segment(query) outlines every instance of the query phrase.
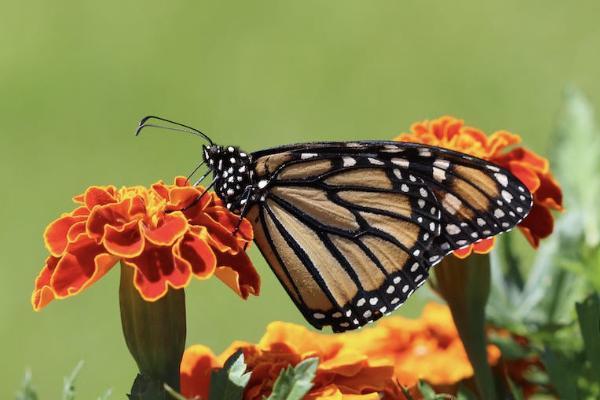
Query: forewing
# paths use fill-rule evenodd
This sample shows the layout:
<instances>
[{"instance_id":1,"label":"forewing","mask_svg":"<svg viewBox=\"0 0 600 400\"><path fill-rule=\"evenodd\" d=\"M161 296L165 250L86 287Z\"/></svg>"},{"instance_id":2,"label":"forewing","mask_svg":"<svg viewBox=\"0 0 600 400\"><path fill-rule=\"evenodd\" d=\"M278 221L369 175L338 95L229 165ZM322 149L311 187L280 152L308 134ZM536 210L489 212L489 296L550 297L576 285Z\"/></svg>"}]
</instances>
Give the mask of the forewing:
<instances>
[{"instance_id":1,"label":"forewing","mask_svg":"<svg viewBox=\"0 0 600 400\"><path fill-rule=\"evenodd\" d=\"M262 200L252 210L250 217L254 224L256 243L290 296L309 322L319 329L330 324L335 332L353 329L377 319L401 305L416 288L425 282L431 263L425 255L440 230L440 210L434 194L420 178L389 161L385 162L371 157L334 151L323 151L318 153L290 153L270 154L268 159L257 159L256 166L258 178L267 182Z\"/></svg>"}]
</instances>

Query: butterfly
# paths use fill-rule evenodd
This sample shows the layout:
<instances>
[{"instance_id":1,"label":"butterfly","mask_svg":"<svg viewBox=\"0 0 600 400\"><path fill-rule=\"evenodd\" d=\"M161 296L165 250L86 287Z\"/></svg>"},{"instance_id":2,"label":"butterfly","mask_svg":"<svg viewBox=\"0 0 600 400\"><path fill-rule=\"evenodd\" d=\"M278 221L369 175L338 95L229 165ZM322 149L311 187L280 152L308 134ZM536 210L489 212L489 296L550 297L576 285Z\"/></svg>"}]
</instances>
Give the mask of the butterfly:
<instances>
[{"instance_id":1,"label":"butterfly","mask_svg":"<svg viewBox=\"0 0 600 400\"><path fill-rule=\"evenodd\" d=\"M481 159L443 148L406 142L384 141L322 142L288 145L247 153L234 146L218 146L205 134L191 127L158 117L149 116L141 121L138 131L148 126L165 127L147 122L153 118L176 125L165 128L193 133L206 139L209 145L203 145L203 163L209 170L196 184L209 174L214 175L210 186L231 212L249 219L254 229L255 243L291 299L309 323L319 329L329 325L335 333L358 328L396 310L418 288L426 282L430 269L453 251L509 230L526 217L532 206L532 196L529 190L507 170Z\"/></svg>"}]
</instances>

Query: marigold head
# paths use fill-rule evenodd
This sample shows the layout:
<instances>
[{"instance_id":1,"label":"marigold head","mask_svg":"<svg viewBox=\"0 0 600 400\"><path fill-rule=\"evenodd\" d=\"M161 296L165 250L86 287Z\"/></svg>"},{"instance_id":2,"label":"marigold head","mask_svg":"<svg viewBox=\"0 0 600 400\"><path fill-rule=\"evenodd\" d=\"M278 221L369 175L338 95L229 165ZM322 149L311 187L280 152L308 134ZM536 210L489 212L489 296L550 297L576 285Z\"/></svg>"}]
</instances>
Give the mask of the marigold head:
<instances>
[{"instance_id":1,"label":"marigold head","mask_svg":"<svg viewBox=\"0 0 600 400\"><path fill-rule=\"evenodd\" d=\"M410 388L415 386L421 379L432 385L448 389L459 382L473 376L473 370L455 326L449 308L444 305L436 303L428 303L419 319L410 319L402 317L389 317L381 321L373 328L368 328L356 333L343 334L342 339L347 347L360 349L371 359L385 358L392 360L395 367L395 377L402 386ZM489 364L495 365L500 357L500 351L496 346L490 345L487 348Z\"/></svg>"},{"instance_id":2,"label":"marigold head","mask_svg":"<svg viewBox=\"0 0 600 400\"><path fill-rule=\"evenodd\" d=\"M274 322L269 325L266 333L257 345L239 342L234 343L218 357L213 355L210 350L202 346L192 346L185 352L181 367L181 392L188 397L199 396L206 399L209 389L206 377L210 375L209 370L222 367L225 360L239 349L243 352L248 369L251 373L251 378L244 392L244 400L262 399L271 393L275 380L286 366L293 366L308 358L315 357L320 358L313 387L307 395L306 399L341 399L351 395L358 400L380 399L379 394L384 395L386 399L403 399L393 378L393 365L385 360L372 360L358 349L345 346L339 335L326 335L312 332L301 326L280 322Z\"/></svg>"},{"instance_id":3,"label":"marigold head","mask_svg":"<svg viewBox=\"0 0 600 400\"><path fill-rule=\"evenodd\" d=\"M45 245L50 254L44 267L36 279L32 300L33 308L38 311L55 298L64 298L77 294L102 277L119 261L134 269L134 285L145 300L154 301L164 296L169 288L184 288L193 277L205 280L214 274L244 298L259 292L260 282L259 277L244 250L253 237L252 228L247 220L242 220L237 233L232 235L239 221L238 216L229 212L215 195L208 193L194 203L205 188L190 186L185 178L178 177L171 186L160 181L149 188L137 186L118 189L113 186L93 186L73 199L77 207L51 223L44 232Z\"/></svg>"},{"instance_id":4,"label":"marigold head","mask_svg":"<svg viewBox=\"0 0 600 400\"><path fill-rule=\"evenodd\" d=\"M416 123L412 125L411 132L399 134L394 140L433 145L465 153L494 163L509 170L515 176L522 181L533 195L533 206L528 216L519 224L519 228L533 247L537 248L541 239L548 237L552 233L554 221L550 210L562 210L562 192L560 187L553 177L547 160L524 147L517 146L521 141L520 136L506 131L498 131L489 136L477 128L466 126L463 121L449 116L445 116L440 118ZM482 254L488 253L493 247L495 239L489 238L454 252L456 256L463 258L474 252Z\"/></svg>"}]
</instances>

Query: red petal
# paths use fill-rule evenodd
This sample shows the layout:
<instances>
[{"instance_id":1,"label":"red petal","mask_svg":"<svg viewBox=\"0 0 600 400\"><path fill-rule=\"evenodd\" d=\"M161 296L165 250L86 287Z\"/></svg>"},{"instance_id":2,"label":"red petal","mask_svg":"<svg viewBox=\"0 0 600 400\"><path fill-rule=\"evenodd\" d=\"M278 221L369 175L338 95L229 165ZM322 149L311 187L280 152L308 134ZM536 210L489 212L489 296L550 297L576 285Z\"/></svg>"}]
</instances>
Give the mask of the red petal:
<instances>
[{"instance_id":1,"label":"red petal","mask_svg":"<svg viewBox=\"0 0 600 400\"><path fill-rule=\"evenodd\" d=\"M117 202L114 196L114 188L110 187L106 188L94 186L87 189L84 195L84 199L86 206L91 211L95 205L104 205Z\"/></svg>"},{"instance_id":2,"label":"red petal","mask_svg":"<svg viewBox=\"0 0 600 400\"><path fill-rule=\"evenodd\" d=\"M208 399L210 387L211 373L217 368L222 366L210 349L204 346L198 345L194 345L187 349L184 354L181 364L181 393L187 398L195 398Z\"/></svg>"},{"instance_id":3,"label":"red petal","mask_svg":"<svg viewBox=\"0 0 600 400\"><path fill-rule=\"evenodd\" d=\"M53 289L57 298L61 298L71 296L76 294L88 287L104 275L116 262L117 258L111 256L105 252L102 246L97 245L94 241L84 237L83 239L68 246L67 254L59 260L54 271L51 278L50 285Z\"/></svg>"},{"instance_id":4,"label":"red petal","mask_svg":"<svg viewBox=\"0 0 600 400\"><path fill-rule=\"evenodd\" d=\"M118 257L127 258L138 257L144 249L145 244L145 240L140 230L140 222L135 220L118 227L114 227L110 225L105 225L105 234L102 242L109 253Z\"/></svg>"},{"instance_id":5,"label":"red petal","mask_svg":"<svg viewBox=\"0 0 600 400\"><path fill-rule=\"evenodd\" d=\"M181 212L174 212L176 213L165 214L158 227L154 228L144 227L144 234L147 239L155 245L172 246L175 242L178 239L184 235L188 228L187 220Z\"/></svg>"},{"instance_id":6,"label":"red petal","mask_svg":"<svg viewBox=\"0 0 600 400\"><path fill-rule=\"evenodd\" d=\"M86 226L86 230L89 236L95 239L99 244L104 236L106 226L111 225L114 227L119 227L131 221L129 214L130 204L131 200L129 199L119 203L115 203L102 206L95 207L89 216Z\"/></svg>"},{"instance_id":7,"label":"red petal","mask_svg":"<svg viewBox=\"0 0 600 400\"><path fill-rule=\"evenodd\" d=\"M213 251L207 242L207 234L202 236L189 234L184 237L179 246L180 256L188 262L194 274L197 278L204 279L208 278L213 275L216 267L216 257Z\"/></svg>"},{"instance_id":8,"label":"red petal","mask_svg":"<svg viewBox=\"0 0 600 400\"><path fill-rule=\"evenodd\" d=\"M453 255L461 259L464 259L471 255L473 250L473 245L468 245L468 246L458 249L453 252Z\"/></svg>"},{"instance_id":9,"label":"red petal","mask_svg":"<svg viewBox=\"0 0 600 400\"><path fill-rule=\"evenodd\" d=\"M530 192L535 193L538 189L541 183L538 173L532 169L526 164L519 162L513 161L508 164L508 168L512 174L516 177L528 188Z\"/></svg>"},{"instance_id":10,"label":"red petal","mask_svg":"<svg viewBox=\"0 0 600 400\"><path fill-rule=\"evenodd\" d=\"M540 176L541 185L535 193L534 201L537 203L546 207L561 211L563 210L563 197L561 189L558 184L554 179L551 174L548 174Z\"/></svg>"},{"instance_id":11,"label":"red petal","mask_svg":"<svg viewBox=\"0 0 600 400\"><path fill-rule=\"evenodd\" d=\"M134 276L134 284L142 297L148 301L152 301L157 300L166 294L169 286L176 288L182 288L186 286L191 278L191 269L189 263L173 253L173 247L162 247L148 245L139 257L125 259L124 263L136 269Z\"/></svg>"},{"instance_id":12,"label":"red petal","mask_svg":"<svg viewBox=\"0 0 600 400\"><path fill-rule=\"evenodd\" d=\"M552 215L548 209L534 203L534 204L529 214L519 225L522 232L526 237L532 246L536 249L539 245L540 239L548 237L553 232L554 221Z\"/></svg>"},{"instance_id":13,"label":"red petal","mask_svg":"<svg viewBox=\"0 0 600 400\"><path fill-rule=\"evenodd\" d=\"M239 295L246 300L249 295L259 295L260 291L260 277L246 253L242 251L234 255L226 253L218 254L218 265L215 275Z\"/></svg>"},{"instance_id":14,"label":"red petal","mask_svg":"<svg viewBox=\"0 0 600 400\"><path fill-rule=\"evenodd\" d=\"M59 259L55 257L48 257L44 267L40 272L35 281L35 287L31 299L34 310L37 311L46 306L49 302L55 298L54 292L50 286L50 282L52 274L55 269Z\"/></svg>"},{"instance_id":15,"label":"red petal","mask_svg":"<svg viewBox=\"0 0 600 400\"><path fill-rule=\"evenodd\" d=\"M46 247L52 256L60 257L65 250L68 244L68 240L67 235L72 226L86 218L84 217L74 217L70 215L66 215L51 223L46 229L44 233L44 239Z\"/></svg>"}]
</instances>

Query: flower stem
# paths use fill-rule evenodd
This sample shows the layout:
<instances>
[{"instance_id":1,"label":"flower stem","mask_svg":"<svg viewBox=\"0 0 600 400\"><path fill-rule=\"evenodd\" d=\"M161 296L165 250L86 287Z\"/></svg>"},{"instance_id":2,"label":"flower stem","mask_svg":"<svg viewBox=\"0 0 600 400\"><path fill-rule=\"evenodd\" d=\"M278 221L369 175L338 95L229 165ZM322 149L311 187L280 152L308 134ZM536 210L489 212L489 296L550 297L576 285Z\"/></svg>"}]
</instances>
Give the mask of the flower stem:
<instances>
[{"instance_id":1,"label":"flower stem","mask_svg":"<svg viewBox=\"0 0 600 400\"><path fill-rule=\"evenodd\" d=\"M186 328L185 294L183 289L174 289L170 288L165 296L156 301L148 302L142 298L134 285L134 268L121 263L120 300L121 320L125 340L130 352L137 363L140 374L146 379L157 383L156 387L162 388L164 383L179 391L179 369L185 346Z\"/></svg>"},{"instance_id":2,"label":"flower stem","mask_svg":"<svg viewBox=\"0 0 600 400\"><path fill-rule=\"evenodd\" d=\"M462 259L452 256L446 257L435 269L436 283L437 289L448 304L468 357L473 367L475 380L480 397L487 400L493 400L497 398L493 375L487 360L487 341L485 331L485 308L490 291L490 282L491 276L489 255L483 255L473 254L466 259Z\"/></svg>"}]
</instances>

